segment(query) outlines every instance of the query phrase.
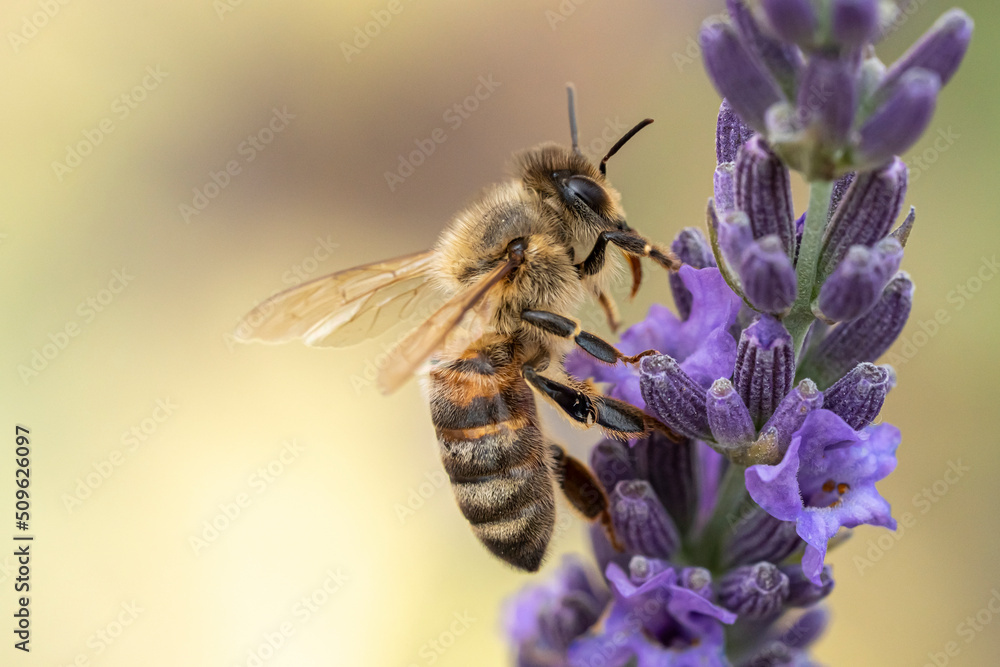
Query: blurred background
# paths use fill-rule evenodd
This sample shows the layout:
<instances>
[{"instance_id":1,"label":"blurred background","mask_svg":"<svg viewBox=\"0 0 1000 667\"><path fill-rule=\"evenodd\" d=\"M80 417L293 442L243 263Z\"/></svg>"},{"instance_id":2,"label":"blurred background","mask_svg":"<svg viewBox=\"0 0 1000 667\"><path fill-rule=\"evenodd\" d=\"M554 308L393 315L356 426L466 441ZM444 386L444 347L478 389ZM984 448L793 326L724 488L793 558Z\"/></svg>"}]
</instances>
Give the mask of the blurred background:
<instances>
[{"instance_id":1,"label":"blurred background","mask_svg":"<svg viewBox=\"0 0 1000 667\"><path fill-rule=\"evenodd\" d=\"M3 513L12 509L14 425L25 425L32 434L32 653L1 647L2 664L301 666L324 665L508 665L501 610L504 599L534 579L504 567L476 542L444 482L426 404L415 382L387 399L373 388L376 369L405 327L357 347L339 350L236 345L228 334L243 314L268 295L313 276L429 247L452 214L504 173L509 153L548 140L568 142L564 84L575 82L583 150L598 158L625 127L649 115L657 120L609 164L634 227L665 243L683 226L700 225L711 186L716 95L703 73L695 40L699 23L722 3L553 0L494 3L418 0L268 3L262 0L130 1L7 0L0 12L5 41L0 69L3 202L0 224L3 427L10 434L0 464ZM910 522L894 534L865 526L830 556L837 582L832 626L816 649L818 660L833 665L925 665L956 641L949 665L993 665L1000 654L1000 621L987 605L1000 595L1000 454L996 400L999 224L1000 189L991 185L998 142L997 6L985 0L966 1L978 28L965 65L945 91L927 136L907 157L913 170L908 200L919 212L904 264L919 285L915 310L894 354L900 381L882 415L904 431L898 469L879 489ZM916 0L905 23L879 49L884 61L893 60L950 5ZM563 505L546 570L568 552L584 552L583 525ZM665 278L650 269L640 297L622 308L626 323L640 319L653 301L669 301ZM594 434L573 431L549 411L545 422L576 455L585 456ZM0 555L0 611L12 618L14 558ZM796 208L807 204L798 184Z\"/></svg>"}]
</instances>

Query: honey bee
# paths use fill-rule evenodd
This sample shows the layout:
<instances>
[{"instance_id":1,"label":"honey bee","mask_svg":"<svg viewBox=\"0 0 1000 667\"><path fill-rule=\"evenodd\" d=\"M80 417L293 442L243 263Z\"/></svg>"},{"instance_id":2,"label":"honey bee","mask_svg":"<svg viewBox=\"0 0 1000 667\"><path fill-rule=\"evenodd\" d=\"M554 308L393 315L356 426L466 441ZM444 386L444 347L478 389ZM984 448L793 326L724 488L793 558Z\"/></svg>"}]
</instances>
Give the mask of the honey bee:
<instances>
[{"instance_id":1,"label":"honey bee","mask_svg":"<svg viewBox=\"0 0 1000 667\"><path fill-rule=\"evenodd\" d=\"M393 392L429 360L429 409L456 502L479 540L494 554L520 570L537 571L553 532L555 516L554 484L558 482L570 503L588 519L600 521L616 546L607 497L588 469L541 433L534 395L538 392L580 425L600 427L615 438L634 438L664 426L635 407L600 394L592 385L567 376L562 358L575 345L605 363L635 363L649 351L629 357L582 327L570 314L590 295L600 303L612 328L618 327L618 311L607 292L613 264L605 255L609 243L621 250L632 269L632 295L643 277L638 259L646 256L670 271L680 266L673 254L644 238L627 225L618 192L606 181L606 161L651 120L642 121L620 139L597 166L582 154L578 145L573 88L568 87L572 147L547 143L514 155L512 180L493 186L452 220L433 249L342 271L294 287L267 299L245 317L234 334L238 340L276 343L299 339L312 346L340 346L355 343L393 324L428 292L444 293L446 302L395 346L378 379L382 392Z\"/></svg>"}]
</instances>

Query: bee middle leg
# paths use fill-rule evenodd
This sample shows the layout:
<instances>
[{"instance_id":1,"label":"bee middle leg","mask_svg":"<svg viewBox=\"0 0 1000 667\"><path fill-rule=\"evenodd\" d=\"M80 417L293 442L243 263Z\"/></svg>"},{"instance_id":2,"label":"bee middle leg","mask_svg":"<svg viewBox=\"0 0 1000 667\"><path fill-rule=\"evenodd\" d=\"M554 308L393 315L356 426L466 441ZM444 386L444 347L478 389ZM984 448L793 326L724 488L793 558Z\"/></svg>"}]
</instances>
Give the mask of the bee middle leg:
<instances>
[{"instance_id":1,"label":"bee middle leg","mask_svg":"<svg viewBox=\"0 0 1000 667\"><path fill-rule=\"evenodd\" d=\"M571 318L547 311L535 310L523 310L520 317L525 321L552 334L565 338L572 338L580 348L597 359L606 363L613 364L622 361L633 364L638 362L642 358L652 354L656 354L656 350L648 350L635 355L626 355L613 346L594 334L582 330L578 321Z\"/></svg>"},{"instance_id":2,"label":"bee middle leg","mask_svg":"<svg viewBox=\"0 0 1000 667\"><path fill-rule=\"evenodd\" d=\"M597 479L583 463L567 454L563 447L555 444L549 444L555 466L555 473L560 486L569 503L587 519L599 521L613 547L618 551L625 551L615 533L611 517L608 498Z\"/></svg>"},{"instance_id":3,"label":"bee middle leg","mask_svg":"<svg viewBox=\"0 0 1000 667\"><path fill-rule=\"evenodd\" d=\"M617 305L613 299L605 292L602 290L597 292L596 297L598 302L605 314L609 327L613 333L616 333L621 325L621 320Z\"/></svg>"},{"instance_id":4,"label":"bee middle leg","mask_svg":"<svg viewBox=\"0 0 1000 667\"><path fill-rule=\"evenodd\" d=\"M524 379L533 387L551 400L572 419L588 428L595 425L602 427L610 436L622 439L636 438L641 437L655 427L655 420L636 407L622 401L572 387L543 376L532 366L527 364L521 368Z\"/></svg>"}]
</instances>

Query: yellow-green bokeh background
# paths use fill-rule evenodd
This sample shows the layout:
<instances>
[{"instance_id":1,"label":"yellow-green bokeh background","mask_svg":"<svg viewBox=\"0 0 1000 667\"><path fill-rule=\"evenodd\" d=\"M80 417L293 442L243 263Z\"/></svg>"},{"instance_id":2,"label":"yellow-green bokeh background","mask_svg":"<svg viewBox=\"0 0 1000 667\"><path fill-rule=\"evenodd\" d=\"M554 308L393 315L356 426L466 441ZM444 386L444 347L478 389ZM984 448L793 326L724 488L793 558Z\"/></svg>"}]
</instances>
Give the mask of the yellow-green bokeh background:
<instances>
[{"instance_id":1,"label":"yellow-green bokeh background","mask_svg":"<svg viewBox=\"0 0 1000 667\"><path fill-rule=\"evenodd\" d=\"M322 3L243 0L221 16L211 0L67 2L16 52L9 40L42 5L38 0L8 0L0 11L0 134L3 204L0 213L0 308L3 332L0 510L6 535L13 510L13 425L30 426L33 438L32 654L11 648L12 559L0 556L1 665L247 665L249 653L287 621L295 631L265 665L503 665L510 660L499 626L503 599L533 579L504 568L478 545L443 487L402 523L395 509L440 466L426 407L415 384L385 399L364 378L394 335L346 350L230 345L224 337L244 311L279 287L295 266L323 273L427 247L452 213L484 185L501 178L509 152L546 140L567 140L563 83L577 83L581 137L592 141L610 121L658 120L610 164L634 226L665 242L682 226L700 224L712 181L715 96L692 46L699 21L722 3L563 1L566 20L552 29L545 11L559 11L559 1L492 3L402 0L402 11L348 64L339 44L389 4L379 0ZM904 264L919 286L906 340L941 308L951 316L905 365L883 414L904 433L897 471L879 487L899 514L911 511L915 521L869 569L857 567L884 531L864 527L830 557L837 579L832 626L815 650L819 660L832 665L921 665L956 640L955 665L994 665L1000 655L1000 617L969 638L956 628L1000 590L996 377L999 280L989 280L960 308L947 296L998 251L996 164L998 98L997 7L986 0L967 1L978 28L966 65L945 91L927 137L910 156L930 148L939 129L957 136L913 182L907 199L920 213ZM448 139L392 193L382 175L439 126ZM186 223L177 209L232 158L243 168L201 214ZM929 0L880 48L892 60L949 5ZM115 129L60 182L51 164L107 117ZM295 118L251 164L237 151L241 141L267 124L274 108L286 108ZM22 382L18 368L71 321L82 329L38 376ZM441 115L491 74L501 85L458 129L447 126ZM252 501L211 544L196 554L188 540L244 492ZM135 278L94 320L86 322L77 305L98 295L121 266ZM148 65L168 74L125 119L112 110L114 100L141 82ZM63 498L118 449L122 464L71 512ZM330 569L349 580L305 621L293 605L322 585ZM178 407L132 452L121 434L152 419L158 398ZM278 457L290 438L305 449L262 491L254 472ZM664 279L653 270L637 302L623 309L630 322L666 295ZM144 611L108 646L94 638L133 600ZM574 518L554 540L548 571L563 552L582 551L581 526ZM449 630L456 612L476 620L440 655L426 644ZM579 455L592 439L549 419ZM942 494L925 514L913 498L936 481ZM953 486L942 481L951 461L969 468ZM340 245L322 261L309 260L326 238Z\"/></svg>"}]
</instances>

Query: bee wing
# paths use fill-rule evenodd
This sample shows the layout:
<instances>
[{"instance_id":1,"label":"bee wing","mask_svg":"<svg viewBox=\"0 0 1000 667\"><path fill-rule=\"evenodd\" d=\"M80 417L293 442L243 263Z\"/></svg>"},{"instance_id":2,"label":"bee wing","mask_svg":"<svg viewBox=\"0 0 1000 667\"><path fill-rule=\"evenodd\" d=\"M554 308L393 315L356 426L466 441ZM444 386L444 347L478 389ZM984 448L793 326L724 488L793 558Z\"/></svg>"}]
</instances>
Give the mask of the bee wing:
<instances>
[{"instance_id":1,"label":"bee wing","mask_svg":"<svg viewBox=\"0 0 1000 667\"><path fill-rule=\"evenodd\" d=\"M508 259L502 263L475 283L454 296L419 327L403 338L389 354L388 362L383 368L378 377L378 386L385 395L396 390L443 344L451 331L462 321L463 317L485 297L491 288L506 276L521 260Z\"/></svg>"},{"instance_id":2,"label":"bee wing","mask_svg":"<svg viewBox=\"0 0 1000 667\"><path fill-rule=\"evenodd\" d=\"M408 314L433 291L429 282L433 261L434 251L426 251L349 269L318 278L281 292L260 303L241 320L233 335L241 342L255 341L277 343L298 339L315 346L343 346L359 342L386 329Z\"/></svg>"}]
</instances>

